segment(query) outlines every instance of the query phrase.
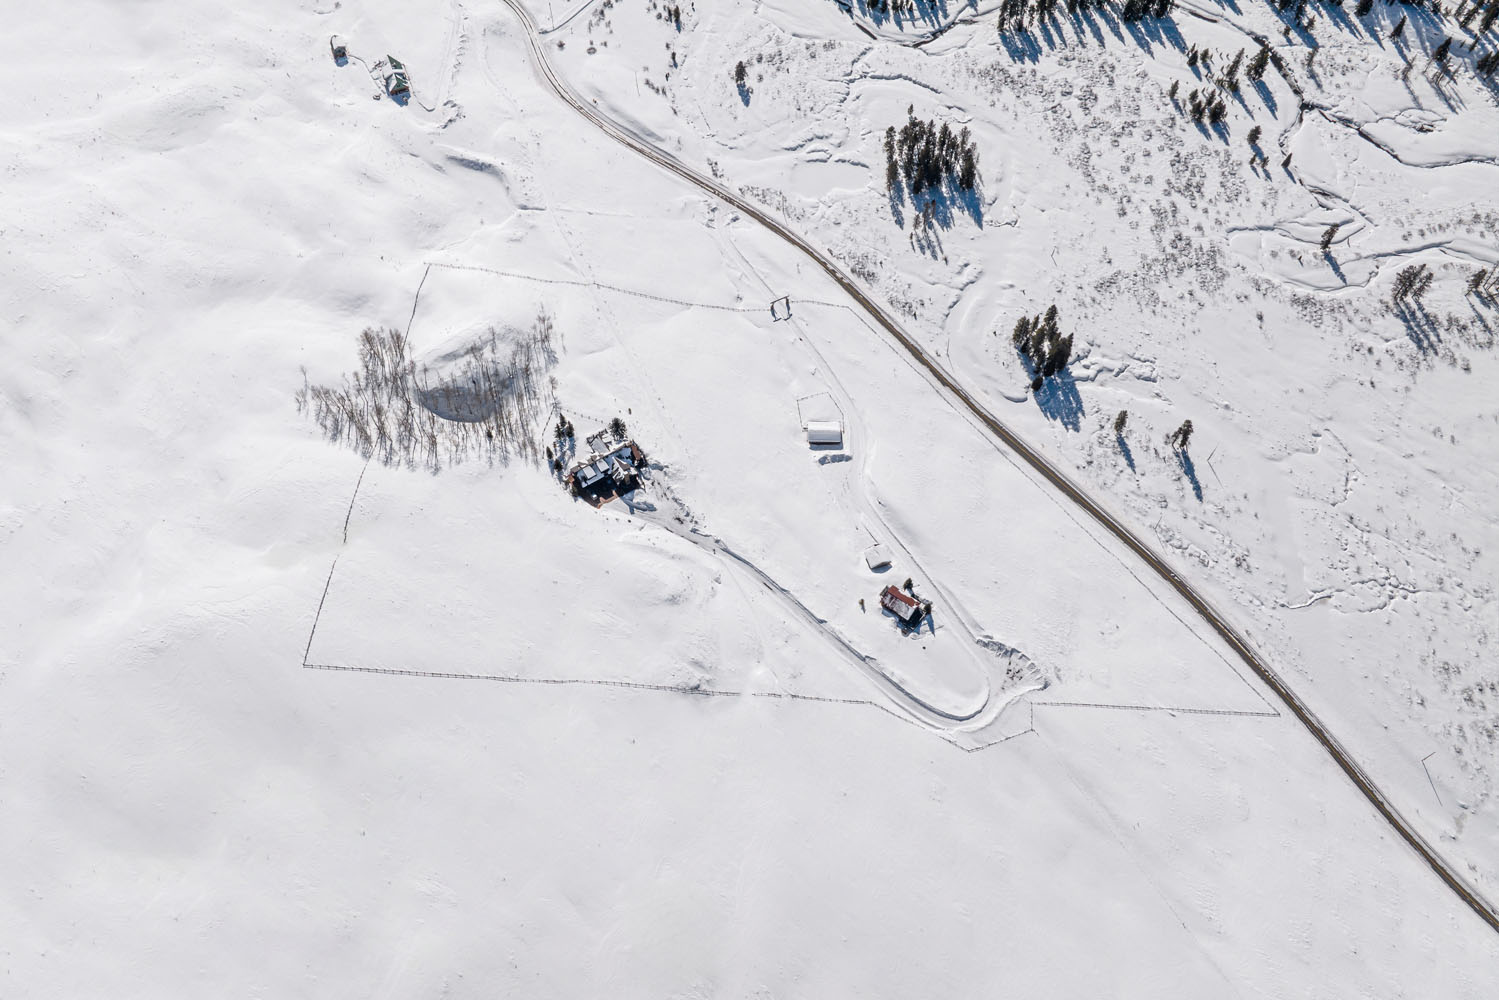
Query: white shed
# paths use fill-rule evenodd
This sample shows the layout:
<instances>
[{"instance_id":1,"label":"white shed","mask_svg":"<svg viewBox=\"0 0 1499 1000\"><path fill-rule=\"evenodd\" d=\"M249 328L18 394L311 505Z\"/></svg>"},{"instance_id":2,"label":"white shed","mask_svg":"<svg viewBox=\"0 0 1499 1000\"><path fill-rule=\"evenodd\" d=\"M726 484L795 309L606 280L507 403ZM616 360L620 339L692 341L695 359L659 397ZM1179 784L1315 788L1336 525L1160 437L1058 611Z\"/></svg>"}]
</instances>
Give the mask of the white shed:
<instances>
[{"instance_id":1,"label":"white shed","mask_svg":"<svg viewBox=\"0 0 1499 1000\"><path fill-rule=\"evenodd\" d=\"M878 571L889 568L892 562L888 552L882 543L877 543L865 551L864 556L868 568L872 571Z\"/></svg>"},{"instance_id":2,"label":"white shed","mask_svg":"<svg viewBox=\"0 0 1499 1000\"><path fill-rule=\"evenodd\" d=\"M841 446L843 437L841 423L836 421L810 421L806 424L807 438L809 445L824 445Z\"/></svg>"}]
</instances>

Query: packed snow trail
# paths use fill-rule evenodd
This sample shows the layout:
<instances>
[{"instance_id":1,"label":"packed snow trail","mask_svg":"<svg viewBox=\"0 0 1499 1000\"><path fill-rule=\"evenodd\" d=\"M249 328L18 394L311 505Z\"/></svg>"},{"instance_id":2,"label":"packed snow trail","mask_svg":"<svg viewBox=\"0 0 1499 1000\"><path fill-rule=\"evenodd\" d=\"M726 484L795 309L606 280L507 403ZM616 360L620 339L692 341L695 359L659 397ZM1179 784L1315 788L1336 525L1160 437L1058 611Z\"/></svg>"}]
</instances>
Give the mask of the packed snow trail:
<instances>
[{"instance_id":1,"label":"packed snow trail","mask_svg":"<svg viewBox=\"0 0 1499 1000\"><path fill-rule=\"evenodd\" d=\"M535 21L520 0L501 0L521 22L533 63L543 82L562 100L609 137L749 217L798 250L819 267L910 355L942 390L1035 471L1146 563L1159 577L1173 588L1271 690L1322 746L1376 810L1436 875L1494 931L1499 933L1499 912L1418 832L1302 699L1252 649L1245 638L1189 583L1177 574L1170 564L1048 460L1021 439L979 403L836 264L791 229L714 180L704 176L601 113L560 78L547 59Z\"/></svg>"},{"instance_id":2,"label":"packed snow trail","mask_svg":"<svg viewBox=\"0 0 1499 1000\"><path fill-rule=\"evenodd\" d=\"M976 705L968 708L944 707L918 693L880 665L878 660L858 650L770 575L719 538L690 525L674 511L660 509L625 497L624 501L633 516L657 526L708 552L726 557L785 606L789 611L827 641L834 650L871 679L915 720L943 730L956 737L965 729L978 729L995 720L1008 702L995 698L993 683L984 675L984 692Z\"/></svg>"}]
</instances>

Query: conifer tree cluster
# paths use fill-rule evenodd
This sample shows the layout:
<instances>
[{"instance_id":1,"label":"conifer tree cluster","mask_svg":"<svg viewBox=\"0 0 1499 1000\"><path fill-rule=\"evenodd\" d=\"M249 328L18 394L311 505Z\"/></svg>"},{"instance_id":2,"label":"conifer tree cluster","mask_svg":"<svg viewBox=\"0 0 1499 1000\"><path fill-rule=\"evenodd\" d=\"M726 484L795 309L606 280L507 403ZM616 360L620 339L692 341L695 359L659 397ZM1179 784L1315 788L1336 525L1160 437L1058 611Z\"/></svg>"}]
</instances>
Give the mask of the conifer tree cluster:
<instances>
[{"instance_id":1,"label":"conifer tree cluster","mask_svg":"<svg viewBox=\"0 0 1499 1000\"><path fill-rule=\"evenodd\" d=\"M1392 292L1393 302L1400 303L1412 300L1419 301L1426 294L1434 280L1434 276L1425 263L1409 265L1397 272Z\"/></svg>"},{"instance_id":2,"label":"conifer tree cluster","mask_svg":"<svg viewBox=\"0 0 1499 1000\"><path fill-rule=\"evenodd\" d=\"M1261 81L1270 62L1271 51L1268 45L1262 45L1255 56L1251 58L1246 69L1246 75L1251 81L1256 82Z\"/></svg>"},{"instance_id":3,"label":"conifer tree cluster","mask_svg":"<svg viewBox=\"0 0 1499 1000\"><path fill-rule=\"evenodd\" d=\"M1086 9L1105 6L1103 0L1002 0L997 24L999 33L1004 34L1009 31L1024 32L1028 24L1037 24L1047 21L1064 5L1068 14L1075 15ZM1123 21L1132 22L1151 17L1164 19L1174 6L1174 0L1124 0L1118 14Z\"/></svg>"},{"instance_id":4,"label":"conifer tree cluster","mask_svg":"<svg viewBox=\"0 0 1499 1000\"><path fill-rule=\"evenodd\" d=\"M1238 75L1243 64L1246 51L1240 49L1224 72L1217 80L1218 86L1223 89L1235 93L1239 92L1239 80Z\"/></svg>"},{"instance_id":5,"label":"conifer tree cluster","mask_svg":"<svg viewBox=\"0 0 1499 1000\"><path fill-rule=\"evenodd\" d=\"M902 181L913 196L938 189L949 183L964 191L973 191L978 185L978 152L967 127L955 132L945 121L939 128L933 120L924 122L917 118L913 108L908 114L908 122L898 131L892 126L887 129L884 142L887 189L893 192Z\"/></svg>"},{"instance_id":6,"label":"conifer tree cluster","mask_svg":"<svg viewBox=\"0 0 1499 1000\"><path fill-rule=\"evenodd\" d=\"M1148 17L1163 18L1169 13L1173 5L1173 0L1125 0L1120 12L1121 19L1126 22L1133 22L1142 20Z\"/></svg>"},{"instance_id":7,"label":"conifer tree cluster","mask_svg":"<svg viewBox=\"0 0 1499 1000\"><path fill-rule=\"evenodd\" d=\"M1470 276L1466 290L1468 294L1474 294L1487 298L1492 298L1495 293L1499 293L1499 267L1489 269L1480 268Z\"/></svg>"},{"instance_id":8,"label":"conifer tree cluster","mask_svg":"<svg viewBox=\"0 0 1499 1000\"><path fill-rule=\"evenodd\" d=\"M881 15L892 13L913 16L917 14L918 0L865 0L865 5L871 12Z\"/></svg>"},{"instance_id":9,"label":"conifer tree cluster","mask_svg":"<svg viewBox=\"0 0 1499 1000\"><path fill-rule=\"evenodd\" d=\"M1215 126L1224 121L1227 113L1227 106L1221 94L1208 90L1200 91L1195 89L1188 94L1188 106L1193 120L1200 123L1205 120Z\"/></svg>"},{"instance_id":10,"label":"conifer tree cluster","mask_svg":"<svg viewBox=\"0 0 1499 1000\"><path fill-rule=\"evenodd\" d=\"M1188 449L1193 430L1192 420L1188 419L1167 438L1169 445L1177 450L1184 451Z\"/></svg>"},{"instance_id":11,"label":"conifer tree cluster","mask_svg":"<svg viewBox=\"0 0 1499 1000\"><path fill-rule=\"evenodd\" d=\"M1464 29L1468 28L1481 13L1482 17L1474 34L1481 35L1489 31L1499 19L1499 0L1478 0L1459 17L1459 23ZM1485 57L1489 62L1488 73L1492 73L1495 63L1492 55Z\"/></svg>"},{"instance_id":12,"label":"conifer tree cluster","mask_svg":"<svg viewBox=\"0 0 1499 1000\"><path fill-rule=\"evenodd\" d=\"M1051 377L1064 368L1069 363L1073 342L1072 334L1062 336L1059 331L1057 306L1053 305L1044 314L1033 317L1023 317L1017 321L1012 337L1012 342L1019 353L1029 364L1039 379Z\"/></svg>"}]
</instances>

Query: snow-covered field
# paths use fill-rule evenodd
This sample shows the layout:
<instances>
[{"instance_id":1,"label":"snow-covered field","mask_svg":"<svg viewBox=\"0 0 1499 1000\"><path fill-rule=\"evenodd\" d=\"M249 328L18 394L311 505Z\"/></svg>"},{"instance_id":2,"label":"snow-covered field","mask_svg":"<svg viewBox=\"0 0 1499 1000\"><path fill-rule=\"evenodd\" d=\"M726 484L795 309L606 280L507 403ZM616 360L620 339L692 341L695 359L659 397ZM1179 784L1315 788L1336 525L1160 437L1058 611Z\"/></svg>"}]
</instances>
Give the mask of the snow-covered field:
<instances>
[{"instance_id":1,"label":"snow-covered field","mask_svg":"<svg viewBox=\"0 0 1499 1000\"><path fill-rule=\"evenodd\" d=\"M918 996L976 992L1067 997L1490 996L1499 984L1499 939L1398 840L1322 750L1168 587L955 407L822 273L762 227L614 143L558 100L533 71L520 22L502 2L312 1L276 8L89 3L15 14L0 46L22 97L0 112L11 353L0 373L1 496L0 767L0 994L11 996ZM1318 9L1316 61L1270 8L1201 6L1131 28L1098 14L1001 43L990 4L944 7L916 25L811 0L683 5L679 29L658 0L527 1L556 69L610 117L770 209L841 261L983 401L1160 547L1247 633L1422 829L1492 898L1499 894L1494 685L1485 657L1496 617L1493 305L1462 292L1470 271L1499 261L1499 112L1463 50L1449 82L1399 65L1440 37L1418 18L1398 43ZM419 365L457 357L487 329L524 329L544 310L557 330L548 390L582 437L618 415L652 462L648 488L597 510L569 496L549 469L523 460L390 467L324 438L294 394L357 370L361 329L405 330ZM886 195L881 135L912 110L970 127L981 153L981 204L932 226ZM1230 106L1224 132L1194 126L1165 92L1199 87L1184 48L1253 49L1244 29L1273 36L1310 108L1274 69ZM1070 369L1032 397L1008 336L1015 319L1055 304L1078 345ZM877 606L878 591L908 578L936 606L931 625L905 636ZM1391 310L1394 272L1427 261L1437 276L1423 302ZM387 54L411 68L411 100L376 99ZM843 447L809 448L804 421L842 420ZM1186 417L1198 428L1185 463L1163 440ZM871 572L863 554L878 543L893 565ZM1253 124L1269 157L1248 164Z\"/></svg>"},{"instance_id":2,"label":"snow-covered field","mask_svg":"<svg viewBox=\"0 0 1499 1000\"><path fill-rule=\"evenodd\" d=\"M1281 32L1290 12L1184 3L1170 22L1123 23L1106 11L1061 17L1043 30L998 36L989 9L952 5L957 27L919 49L869 40L861 25L925 40L931 26L847 15L834 4L770 3L696 9L679 37L644 5L597 4L590 21L569 21L558 56L598 99L814 236L879 293L964 383L1149 533L1224 604L1414 814L1491 888L1499 888L1499 823L1491 763L1499 735L1487 646L1496 625L1493 495L1498 415L1489 391L1497 301L1465 293L1470 276L1499 262L1499 110L1494 82L1474 75L1472 62L1495 47L1491 32L1472 55L1451 17L1442 22L1458 39L1445 76L1428 59L1444 34L1418 10L1399 41L1386 37L1409 8L1377 5L1368 17L1317 6L1312 30ZM980 143L984 197L980 221L957 211L950 227L926 227L884 192L882 130L903 124L908 109L970 128ZM1016 319L1055 303L1078 342L1070 374L1032 397L1007 333ZM1285 65L1230 95L1223 128L1193 124L1187 97L1263 36ZM1437 279L1420 305L1391 308L1394 273L1414 263L1427 263ZM1185 468L1162 439L1185 418L1197 431ZM1214 51L1211 73L1187 65L1192 49ZM1130 413L1122 448L1111 430L1120 409ZM630 86L634 65L665 93ZM732 79L736 59L748 65L747 94ZM589 57L584 41L611 42ZM601 59L624 45L633 57ZM1336 225L1328 254L1318 243Z\"/></svg>"}]
</instances>

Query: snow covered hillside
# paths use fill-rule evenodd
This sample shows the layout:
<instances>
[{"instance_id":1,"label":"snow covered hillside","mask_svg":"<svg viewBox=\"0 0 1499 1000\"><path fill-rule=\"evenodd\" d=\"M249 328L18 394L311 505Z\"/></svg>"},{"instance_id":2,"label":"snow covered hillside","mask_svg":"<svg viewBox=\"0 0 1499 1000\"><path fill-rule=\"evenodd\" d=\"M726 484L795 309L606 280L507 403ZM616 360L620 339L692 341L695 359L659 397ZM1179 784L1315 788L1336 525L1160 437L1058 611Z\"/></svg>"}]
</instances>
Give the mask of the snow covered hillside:
<instances>
[{"instance_id":1,"label":"snow covered hillside","mask_svg":"<svg viewBox=\"0 0 1499 1000\"><path fill-rule=\"evenodd\" d=\"M883 15L868 4L767 3L692 7L679 34L644 5L604 2L558 31L559 58L601 103L813 236L889 304L965 384L1134 520L1220 598L1277 665L1292 675L1429 832L1499 889L1499 809L1492 763L1499 727L1488 645L1498 623L1493 496L1499 419L1490 394L1499 293L1469 290L1475 279L1499 288L1499 78L1477 68L1496 48L1485 14L1382 4L1371 7L1179 4L1169 17L1127 22L1114 7L1064 7L1018 31L995 4L915 5L916 17ZM975 211L938 202L935 220L886 183L884 133L916 116L971 131L979 148L982 199ZM1035 392L1009 337L1015 320L1054 305L1075 342L1070 368ZM1423 265L1428 290L1397 301L1397 274ZM1185 455L1164 442L1188 418L1196 433ZM1193 102L1223 103L1222 121L1193 121ZM1432 59L1451 36L1445 63Z\"/></svg>"},{"instance_id":2,"label":"snow covered hillside","mask_svg":"<svg viewBox=\"0 0 1499 1000\"><path fill-rule=\"evenodd\" d=\"M1495 621L1493 298L1469 278L1499 261L1497 106L1454 15L1345 10L1180 4L1167 19L1091 7L999 34L1000 4L524 0L525 20L505 1L307 0L277 7L85 3L15 13L0 47L24 97L0 111L11 355L0 373L2 628L0 632L0 994L19 996L919 996L980 991L1064 997L1490 996L1499 982L1499 938L1403 844L1317 743L1175 590L996 439L825 273L757 220L636 153L565 103L535 53L607 121L770 210L843 264L963 385L1161 549L1265 652L1421 829L1492 900L1499 892L1494 689L1484 658ZM914 192L922 151L890 167L883 141L913 121L948 124L953 176ZM1072 355L1034 390L1010 330L1053 304ZM577 484L627 437L636 487L596 506ZM888 587L919 608L913 629L879 604ZM1241 48L1243 84L1208 100ZM1249 81L1262 36L1279 61ZM978 156L964 185L961 129ZM1165 441L1190 418L1187 448Z\"/></svg>"}]
</instances>

